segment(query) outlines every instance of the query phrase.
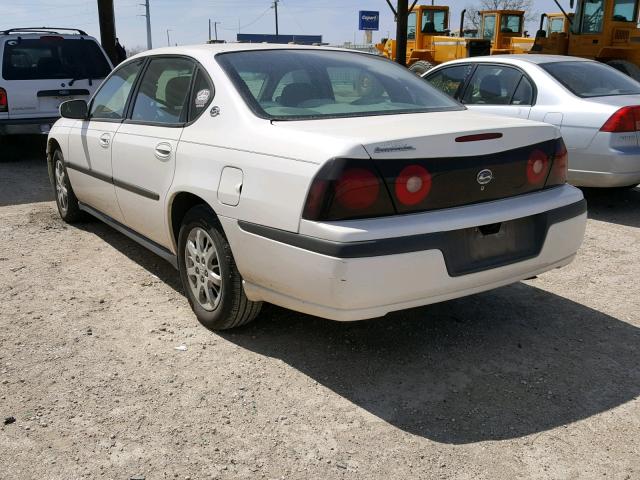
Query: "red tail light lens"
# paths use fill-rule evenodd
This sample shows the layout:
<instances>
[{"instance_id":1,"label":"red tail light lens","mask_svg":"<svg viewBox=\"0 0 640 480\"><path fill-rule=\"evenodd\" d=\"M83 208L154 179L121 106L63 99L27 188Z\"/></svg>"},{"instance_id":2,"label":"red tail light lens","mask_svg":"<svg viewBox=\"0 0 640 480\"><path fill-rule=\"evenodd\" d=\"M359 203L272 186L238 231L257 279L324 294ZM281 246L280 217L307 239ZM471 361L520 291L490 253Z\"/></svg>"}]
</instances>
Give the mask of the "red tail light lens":
<instances>
[{"instance_id":1,"label":"red tail light lens","mask_svg":"<svg viewBox=\"0 0 640 480\"><path fill-rule=\"evenodd\" d=\"M8 100L6 90L2 88L0 88L0 112L7 112L8 110Z\"/></svg>"},{"instance_id":2,"label":"red tail light lens","mask_svg":"<svg viewBox=\"0 0 640 480\"><path fill-rule=\"evenodd\" d=\"M371 207L376 201L379 195L380 191L381 182L377 175L370 170L363 168L348 168L342 174L335 184L335 200L347 210L356 211L361 211Z\"/></svg>"},{"instance_id":3,"label":"red tail light lens","mask_svg":"<svg viewBox=\"0 0 640 480\"><path fill-rule=\"evenodd\" d=\"M620 109L613 114L602 127L600 130L603 132L618 133L633 132L640 131L640 106L628 106Z\"/></svg>"},{"instance_id":4,"label":"red tail light lens","mask_svg":"<svg viewBox=\"0 0 640 480\"><path fill-rule=\"evenodd\" d=\"M305 204L303 218L310 220L320 220L329 221L388 216L396 213L385 185L373 162L368 160L337 159L326 164L317 174L310 187Z\"/></svg>"},{"instance_id":5,"label":"red tail light lens","mask_svg":"<svg viewBox=\"0 0 640 480\"><path fill-rule=\"evenodd\" d=\"M432 179L431 175L427 169L418 165L409 165L402 170L396 179L395 184L395 195L399 202L406 206L411 206L419 204L427 197L431 190L432 183Z\"/></svg>"},{"instance_id":6,"label":"red tail light lens","mask_svg":"<svg viewBox=\"0 0 640 480\"><path fill-rule=\"evenodd\" d=\"M527 162L526 172L529 184L534 185L540 184L546 179L549 172L549 168L550 160L548 155L543 150L537 149L532 151Z\"/></svg>"},{"instance_id":7,"label":"red tail light lens","mask_svg":"<svg viewBox=\"0 0 640 480\"><path fill-rule=\"evenodd\" d=\"M568 152L564 142L561 138L557 140L553 162L550 174L546 182L546 186L560 185L565 184L567 180L568 162Z\"/></svg>"}]
</instances>

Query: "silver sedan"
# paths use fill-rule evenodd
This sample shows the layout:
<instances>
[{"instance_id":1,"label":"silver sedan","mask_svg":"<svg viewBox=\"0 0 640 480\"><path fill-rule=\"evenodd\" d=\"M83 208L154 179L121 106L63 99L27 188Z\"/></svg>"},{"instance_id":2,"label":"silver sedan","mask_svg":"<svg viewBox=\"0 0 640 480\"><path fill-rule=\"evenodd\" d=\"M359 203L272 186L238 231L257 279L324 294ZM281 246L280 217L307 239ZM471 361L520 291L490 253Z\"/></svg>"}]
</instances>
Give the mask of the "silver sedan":
<instances>
[{"instance_id":1,"label":"silver sedan","mask_svg":"<svg viewBox=\"0 0 640 480\"><path fill-rule=\"evenodd\" d=\"M543 55L502 55L498 56L469 58L445 63L427 72L423 77L435 86L458 100L470 109L492 114L525 118L553 124L560 128L569 152L569 182L577 186L592 187L631 187L640 183L640 83L612 68L599 62L574 57Z\"/></svg>"}]
</instances>

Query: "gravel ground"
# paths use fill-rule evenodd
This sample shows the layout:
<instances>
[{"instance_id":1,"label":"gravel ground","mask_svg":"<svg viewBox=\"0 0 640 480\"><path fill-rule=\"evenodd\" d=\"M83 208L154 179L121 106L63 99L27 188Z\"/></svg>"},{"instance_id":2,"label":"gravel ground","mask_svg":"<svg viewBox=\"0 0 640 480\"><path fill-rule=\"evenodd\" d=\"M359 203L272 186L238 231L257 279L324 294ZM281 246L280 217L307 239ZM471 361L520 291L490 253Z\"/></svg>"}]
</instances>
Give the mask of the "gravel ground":
<instances>
[{"instance_id":1,"label":"gravel ground","mask_svg":"<svg viewBox=\"0 0 640 480\"><path fill-rule=\"evenodd\" d=\"M30 140L13 147L21 159L0 162L0 418L15 417L16 422L0 426L0 479L166 479L353 479L430 478L483 479L640 479L640 188L626 192L588 193L590 218L584 245L573 265L526 282L458 300L390 315L382 319L343 325L269 306L255 323L232 333L214 334L199 326L182 294L178 276L169 265L98 221L71 228L58 220L38 140Z\"/></svg>"}]
</instances>

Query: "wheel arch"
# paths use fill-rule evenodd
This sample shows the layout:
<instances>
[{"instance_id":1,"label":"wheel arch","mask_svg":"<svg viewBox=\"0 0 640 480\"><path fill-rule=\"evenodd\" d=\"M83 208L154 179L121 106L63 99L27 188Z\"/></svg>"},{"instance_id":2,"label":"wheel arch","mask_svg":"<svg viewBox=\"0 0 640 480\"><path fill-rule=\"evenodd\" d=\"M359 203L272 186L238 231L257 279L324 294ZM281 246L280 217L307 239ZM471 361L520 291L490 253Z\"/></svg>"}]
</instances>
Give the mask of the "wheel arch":
<instances>
[{"instance_id":1,"label":"wheel arch","mask_svg":"<svg viewBox=\"0 0 640 480\"><path fill-rule=\"evenodd\" d=\"M210 209L217 219L218 216L214 208L203 198L198 194L188 191L180 191L174 193L169 201L168 212L168 221L170 229L171 238L175 251L177 251L178 238L182 221L189 210L195 206L200 205L204 205Z\"/></svg>"},{"instance_id":2,"label":"wheel arch","mask_svg":"<svg viewBox=\"0 0 640 480\"><path fill-rule=\"evenodd\" d=\"M46 152L47 166L49 178L53 187L54 181L53 177L54 173L53 156L53 152L57 149L62 150L60 143L56 138L49 138L47 141Z\"/></svg>"}]
</instances>

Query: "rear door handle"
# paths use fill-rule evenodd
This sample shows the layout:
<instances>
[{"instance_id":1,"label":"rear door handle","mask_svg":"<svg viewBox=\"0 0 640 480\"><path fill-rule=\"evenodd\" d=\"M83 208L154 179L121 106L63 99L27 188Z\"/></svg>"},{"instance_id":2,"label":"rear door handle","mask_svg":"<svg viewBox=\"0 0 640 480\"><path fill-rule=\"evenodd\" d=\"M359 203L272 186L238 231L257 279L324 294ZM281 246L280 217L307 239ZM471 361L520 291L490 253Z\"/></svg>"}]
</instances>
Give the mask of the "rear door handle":
<instances>
[{"instance_id":1,"label":"rear door handle","mask_svg":"<svg viewBox=\"0 0 640 480\"><path fill-rule=\"evenodd\" d=\"M109 133L103 133L99 138L99 142L100 146L104 148L108 148L110 144L110 141L111 137Z\"/></svg>"},{"instance_id":2,"label":"rear door handle","mask_svg":"<svg viewBox=\"0 0 640 480\"><path fill-rule=\"evenodd\" d=\"M172 152L172 148L170 144L165 142L161 142L156 146L155 150L155 154L157 158L161 159L165 159L169 158Z\"/></svg>"}]
</instances>

